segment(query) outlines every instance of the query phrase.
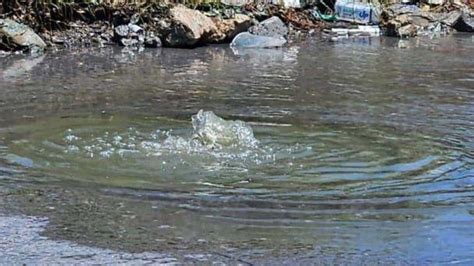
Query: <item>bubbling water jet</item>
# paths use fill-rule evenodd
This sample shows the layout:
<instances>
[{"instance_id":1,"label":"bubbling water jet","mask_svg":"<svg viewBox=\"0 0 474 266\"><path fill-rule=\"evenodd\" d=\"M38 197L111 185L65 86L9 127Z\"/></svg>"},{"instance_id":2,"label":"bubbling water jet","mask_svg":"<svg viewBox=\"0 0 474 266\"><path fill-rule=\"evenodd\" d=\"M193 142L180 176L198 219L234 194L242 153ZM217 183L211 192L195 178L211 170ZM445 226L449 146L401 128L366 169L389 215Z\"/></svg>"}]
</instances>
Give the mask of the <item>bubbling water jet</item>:
<instances>
[{"instance_id":1,"label":"bubbling water jet","mask_svg":"<svg viewBox=\"0 0 474 266\"><path fill-rule=\"evenodd\" d=\"M85 153L86 157L91 159L98 158L105 159L117 157L142 160L146 158L155 158L160 160L203 165L206 170L210 167L214 169L238 167L246 169L250 165L259 164L275 157L264 148L259 146L259 142L254 136L252 128L244 122L239 120L226 120L216 115L211 111L200 111L191 117L193 130L185 127L177 129L169 128L156 130L147 135L131 127L127 132L106 132L98 137L88 136L78 132L79 136L71 129L67 130L63 139L66 147L65 152L73 154Z\"/></svg>"},{"instance_id":2,"label":"bubbling water jet","mask_svg":"<svg viewBox=\"0 0 474 266\"><path fill-rule=\"evenodd\" d=\"M200 110L197 114L192 116L192 123L194 131L193 138L199 141L204 145L211 147L234 146L236 145L250 147L257 147L258 141L254 136L252 128L244 122L239 120L231 121L233 120L226 120L216 115L211 111L206 111Z\"/></svg>"}]
</instances>

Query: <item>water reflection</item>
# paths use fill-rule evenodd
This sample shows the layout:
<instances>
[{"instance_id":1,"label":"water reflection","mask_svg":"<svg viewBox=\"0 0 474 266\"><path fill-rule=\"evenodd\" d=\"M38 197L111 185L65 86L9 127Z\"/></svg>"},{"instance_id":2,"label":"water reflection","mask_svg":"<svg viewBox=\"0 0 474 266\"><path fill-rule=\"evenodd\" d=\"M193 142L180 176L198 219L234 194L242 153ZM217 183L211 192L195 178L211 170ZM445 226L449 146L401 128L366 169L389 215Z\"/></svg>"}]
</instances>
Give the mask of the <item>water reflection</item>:
<instances>
[{"instance_id":1,"label":"water reflection","mask_svg":"<svg viewBox=\"0 0 474 266\"><path fill-rule=\"evenodd\" d=\"M10 65L1 72L0 73L0 80L14 82L17 80L29 80L29 73L43 61L45 57L44 55L36 57L25 58L14 60L11 65Z\"/></svg>"},{"instance_id":2,"label":"water reflection","mask_svg":"<svg viewBox=\"0 0 474 266\"><path fill-rule=\"evenodd\" d=\"M34 264L40 261L51 263L67 263L76 264L89 263L93 261L97 263L111 264L118 263L131 263L129 262L144 264L154 263L165 264L175 263L179 260L175 258L156 253L150 253L132 254L124 252L116 252L111 250L94 248L78 245L65 241L55 241L45 238L40 235L47 224L47 219L34 217L21 217L17 216L11 217L0 216L0 233L4 236L0 245L2 252L0 259L0 263L5 264L28 263Z\"/></svg>"},{"instance_id":3,"label":"water reflection","mask_svg":"<svg viewBox=\"0 0 474 266\"><path fill-rule=\"evenodd\" d=\"M259 67L268 67L269 65L278 64L281 66L293 65L297 63L297 59L298 55L299 47L295 46L287 49L247 49L243 48L231 47L233 53L237 56L243 60L252 62L252 63L261 65Z\"/></svg>"}]
</instances>

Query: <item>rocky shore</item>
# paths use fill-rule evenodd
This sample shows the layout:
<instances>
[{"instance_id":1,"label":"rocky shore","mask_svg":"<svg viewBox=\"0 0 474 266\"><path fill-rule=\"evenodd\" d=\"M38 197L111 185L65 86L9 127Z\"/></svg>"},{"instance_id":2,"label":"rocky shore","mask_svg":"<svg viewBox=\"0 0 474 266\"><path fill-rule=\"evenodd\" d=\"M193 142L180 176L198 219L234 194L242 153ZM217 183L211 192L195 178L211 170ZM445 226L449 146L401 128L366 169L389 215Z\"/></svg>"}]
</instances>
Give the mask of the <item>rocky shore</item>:
<instances>
[{"instance_id":1,"label":"rocky shore","mask_svg":"<svg viewBox=\"0 0 474 266\"><path fill-rule=\"evenodd\" d=\"M46 49L65 47L102 47L108 45L118 45L136 49L164 47L190 48L215 43L230 43L234 46L251 47L280 47L295 37L318 32L329 40L336 40L340 37L379 35L397 36L402 38L434 34L445 34L454 31L474 32L474 3L464 2L457 0L450 0L435 5L426 3L408 4L397 3L384 5L378 4L370 5L377 17L375 25L360 27L356 21L343 21L338 19L337 10L321 2L301 8L294 8L271 4L247 4L236 6L201 4L194 8L179 4L162 4L158 3L138 5L134 4L121 5L65 3L58 5L44 3L7 9L3 7L0 17L0 50L8 52L40 52Z\"/></svg>"}]
</instances>

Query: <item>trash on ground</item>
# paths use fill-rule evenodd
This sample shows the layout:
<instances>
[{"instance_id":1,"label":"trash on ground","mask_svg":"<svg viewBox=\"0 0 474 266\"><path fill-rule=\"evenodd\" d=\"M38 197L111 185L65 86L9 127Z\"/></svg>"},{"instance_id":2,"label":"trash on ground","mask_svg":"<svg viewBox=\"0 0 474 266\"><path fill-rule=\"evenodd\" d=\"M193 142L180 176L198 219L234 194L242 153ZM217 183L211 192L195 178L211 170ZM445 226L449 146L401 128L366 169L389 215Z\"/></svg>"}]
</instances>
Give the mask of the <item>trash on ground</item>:
<instances>
[{"instance_id":1,"label":"trash on ground","mask_svg":"<svg viewBox=\"0 0 474 266\"><path fill-rule=\"evenodd\" d=\"M362 24L378 24L380 21L381 8L377 5L370 3L364 3L359 1L349 0L337 0L335 4L335 14L338 20L346 21L351 22Z\"/></svg>"},{"instance_id":2,"label":"trash on ground","mask_svg":"<svg viewBox=\"0 0 474 266\"><path fill-rule=\"evenodd\" d=\"M351 29L349 28L335 28L331 29L332 32L337 34L340 35L356 35L365 34L365 36L380 36L381 32L379 27L377 26L364 26L360 25L356 28Z\"/></svg>"},{"instance_id":3,"label":"trash on ground","mask_svg":"<svg viewBox=\"0 0 474 266\"><path fill-rule=\"evenodd\" d=\"M244 32L239 34L235 37L230 45L231 47L248 48L269 48L280 47L286 44L286 39L280 36L278 37L274 37L255 35L248 32Z\"/></svg>"}]
</instances>

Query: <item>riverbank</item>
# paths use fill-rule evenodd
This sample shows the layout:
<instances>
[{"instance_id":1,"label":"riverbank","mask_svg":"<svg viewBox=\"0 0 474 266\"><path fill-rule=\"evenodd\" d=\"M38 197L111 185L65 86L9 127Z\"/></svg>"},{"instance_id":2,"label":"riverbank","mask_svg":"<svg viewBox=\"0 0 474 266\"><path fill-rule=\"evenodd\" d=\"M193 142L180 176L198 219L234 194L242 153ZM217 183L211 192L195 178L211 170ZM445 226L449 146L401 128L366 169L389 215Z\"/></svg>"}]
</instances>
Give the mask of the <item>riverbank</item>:
<instances>
[{"instance_id":1,"label":"riverbank","mask_svg":"<svg viewBox=\"0 0 474 266\"><path fill-rule=\"evenodd\" d=\"M183 5L163 4L115 6L104 4L94 5L90 4L85 7L80 4L65 4L59 8L42 7L49 11L47 16L37 11L29 13L23 9L6 17L0 24L7 25L11 20L27 25L38 34L45 44L36 45L48 49L64 47L102 47L108 45L116 45L132 47L145 47L154 48L163 46L168 47L190 48L215 43L229 43L238 34L247 30L260 22L273 16L279 17L289 28L289 35L296 35L313 30L319 30L325 27L325 23L314 19L308 10L285 9L275 5L256 5L250 4L238 7L230 6L222 6L202 5L192 9ZM27 46L6 40L5 35L0 48L8 51L21 50Z\"/></svg>"},{"instance_id":2,"label":"riverbank","mask_svg":"<svg viewBox=\"0 0 474 266\"><path fill-rule=\"evenodd\" d=\"M49 4L22 6L3 13L0 17L0 50L9 52L78 47L101 47L109 45L116 45L138 49L164 47L192 48L209 44L229 43L240 33L248 31L252 32L251 28L272 17L278 17L288 28L286 36L280 36L291 42L309 34L320 32L323 37L333 41L342 37L374 35L386 35L404 38L425 35L441 35L456 31L474 32L474 12L471 5L458 1L450 1L440 5L419 4L415 5L396 4L385 6L375 4L370 6L377 17L369 23L376 24L371 29L359 28L356 23L341 19L334 15L334 6L320 5L313 5L302 8L289 8L272 4L247 4L239 6L228 6L221 4L201 4L191 8L178 4L132 4L122 5L62 3L57 5Z\"/></svg>"}]
</instances>

